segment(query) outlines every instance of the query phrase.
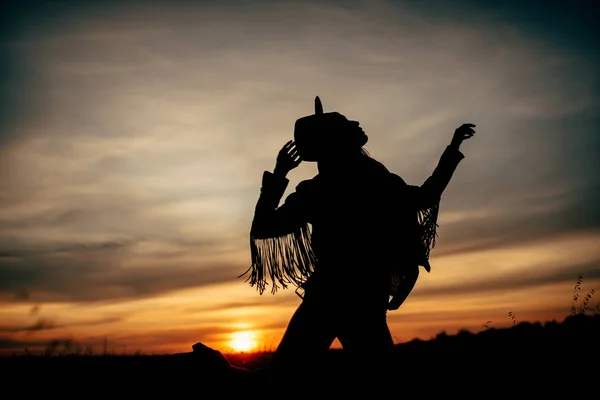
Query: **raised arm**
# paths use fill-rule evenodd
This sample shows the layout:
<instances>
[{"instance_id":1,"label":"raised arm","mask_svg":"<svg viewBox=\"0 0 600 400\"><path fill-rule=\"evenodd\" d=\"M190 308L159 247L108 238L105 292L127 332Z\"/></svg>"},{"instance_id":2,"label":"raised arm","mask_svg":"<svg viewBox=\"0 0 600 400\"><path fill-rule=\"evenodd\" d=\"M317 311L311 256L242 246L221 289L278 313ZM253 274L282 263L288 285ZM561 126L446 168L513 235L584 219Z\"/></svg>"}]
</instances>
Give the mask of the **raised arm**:
<instances>
[{"instance_id":1,"label":"raised arm","mask_svg":"<svg viewBox=\"0 0 600 400\"><path fill-rule=\"evenodd\" d=\"M283 205L278 206L290 180L286 178L287 173L299 165L300 161L293 142L289 141L283 146L278 155L276 165L273 173L266 170L263 174L260 197L257 202L251 228L251 237L259 239L273 238L283 236L293 232L307 223L305 202L301 192L296 191L287 197Z\"/></svg>"},{"instance_id":2,"label":"raised arm","mask_svg":"<svg viewBox=\"0 0 600 400\"><path fill-rule=\"evenodd\" d=\"M408 185L409 195L413 204L418 210L422 210L433 207L439 203L441 196L451 179L460 161L465 157L459 149L462 142L474 135L474 124L464 124L455 130L451 143L446 148L433 172L425 181L421 186Z\"/></svg>"},{"instance_id":3,"label":"raised arm","mask_svg":"<svg viewBox=\"0 0 600 400\"><path fill-rule=\"evenodd\" d=\"M272 284L272 294L280 287L286 288L288 284L294 284L298 286L304 282L313 271L316 259L311 246L308 212L308 201L310 194L311 181L305 181L296 186L296 191L287 197L283 205L278 206L289 182L286 176L288 172L299 165L300 161L293 142L290 141L280 150L274 172L264 171L260 196L256 205L250 233L251 266L243 275L249 274L247 281L262 294L268 284Z\"/></svg>"},{"instance_id":4,"label":"raised arm","mask_svg":"<svg viewBox=\"0 0 600 400\"><path fill-rule=\"evenodd\" d=\"M302 227L308 222L305 203L301 192L294 192L289 195L281 206L278 206L289 182L287 177L266 171L263 174L261 192L255 208L254 216L251 227L251 236L256 239L263 239L280 237L291 233Z\"/></svg>"}]
</instances>

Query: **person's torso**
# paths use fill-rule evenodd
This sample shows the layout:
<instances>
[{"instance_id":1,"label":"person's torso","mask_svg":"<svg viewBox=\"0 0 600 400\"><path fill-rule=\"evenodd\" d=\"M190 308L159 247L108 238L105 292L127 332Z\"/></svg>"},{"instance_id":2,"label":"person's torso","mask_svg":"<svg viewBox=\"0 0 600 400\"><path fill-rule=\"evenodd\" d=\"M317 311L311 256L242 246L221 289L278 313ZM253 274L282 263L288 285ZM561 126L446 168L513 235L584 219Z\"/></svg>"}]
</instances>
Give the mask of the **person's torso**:
<instances>
[{"instance_id":1,"label":"person's torso","mask_svg":"<svg viewBox=\"0 0 600 400\"><path fill-rule=\"evenodd\" d=\"M415 214L406 209L402 196L404 192L390 173L378 171L374 173L356 174L331 178L324 176L315 176L311 192L309 219L312 226L312 247L318 260L315 274L323 285L333 291L352 291L358 287L381 288L375 290L387 290L391 270L397 269L403 263L413 265L412 254L414 235L410 235L416 224Z\"/></svg>"}]
</instances>

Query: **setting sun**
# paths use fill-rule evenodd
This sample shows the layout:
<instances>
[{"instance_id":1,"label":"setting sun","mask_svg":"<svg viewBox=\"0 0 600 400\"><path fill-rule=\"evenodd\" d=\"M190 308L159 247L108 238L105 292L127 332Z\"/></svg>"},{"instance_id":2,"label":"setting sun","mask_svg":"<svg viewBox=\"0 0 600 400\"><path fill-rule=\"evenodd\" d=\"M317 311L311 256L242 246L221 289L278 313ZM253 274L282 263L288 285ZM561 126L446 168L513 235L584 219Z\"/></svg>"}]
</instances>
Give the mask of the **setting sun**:
<instances>
[{"instance_id":1,"label":"setting sun","mask_svg":"<svg viewBox=\"0 0 600 400\"><path fill-rule=\"evenodd\" d=\"M232 334L232 338L229 344L232 349L237 352L246 352L251 350L255 348L256 344L255 336L252 332L248 331L244 331L240 332L236 332Z\"/></svg>"}]
</instances>

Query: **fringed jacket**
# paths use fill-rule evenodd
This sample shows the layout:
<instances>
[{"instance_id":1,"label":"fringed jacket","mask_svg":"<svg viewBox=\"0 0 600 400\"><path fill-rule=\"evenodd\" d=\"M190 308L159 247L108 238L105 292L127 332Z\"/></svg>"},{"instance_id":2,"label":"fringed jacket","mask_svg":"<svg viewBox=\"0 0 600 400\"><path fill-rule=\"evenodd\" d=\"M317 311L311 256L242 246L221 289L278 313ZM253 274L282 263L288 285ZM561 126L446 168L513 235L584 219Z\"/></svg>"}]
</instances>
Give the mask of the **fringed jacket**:
<instances>
[{"instance_id":1,"label":"fringed jacket","mask_svg":"<svg viewBox=\"0 0 600 400\"><path fill-rule=\"evenodd\" d=\"M251 265L247 271L249 283L262 293L270 283L274 294L279 287L284 288L291 284L305 291L307 297L312 292L319 292L322 298L341 299L346 304L356 301L363 303L375 298L386 303L387 309L397 309L411 291L417 279L420 265L429 270L429 251L435 244L438 210L441 197L457 166L464 156L458 149L448 146L443 153L432 175L420 186L409 185L398 175L388 171L382 164L366 156L342 174L333 176L319 174L298 184L295 191L287 196L283 204L279 204L289 182L285 177L277 176L267 171L263 174L261 191L256 207L250 233Z\"/></svg>"}]
</instances>

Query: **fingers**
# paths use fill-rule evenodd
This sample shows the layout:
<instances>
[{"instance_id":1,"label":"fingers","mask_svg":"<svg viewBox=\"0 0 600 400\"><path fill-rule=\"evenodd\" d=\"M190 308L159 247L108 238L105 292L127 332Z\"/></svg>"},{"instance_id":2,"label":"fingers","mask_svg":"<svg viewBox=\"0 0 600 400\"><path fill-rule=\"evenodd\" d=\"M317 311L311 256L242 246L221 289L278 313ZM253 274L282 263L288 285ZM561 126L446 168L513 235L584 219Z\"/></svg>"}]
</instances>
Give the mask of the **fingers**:
<instances>
[{"instance_id":1,"label":"fingers","mask_svg":"<svg viewBox=\"0 0 600 400\"><path fill-rule=\"evenodd\" d=\"M298 155L298 151L295 145L295 143L289 143L288 141L288 145L287 143L282 150L284 152L291 158L294 158Z\"/></svg>"},{"instance_id":2,"label":"fingers","mask_svg":"<svg viewBox=\"0 0 600 400\"><path fill-rule=\"evenodd\" d=\"M464 123L456 130L460 133L464 139L467 139L471 137L475 134L475 130L473 128L477 125L470 123Z\"/></svg>"},{"instance_id":3,"label":"fingers","mask_svg":"<svg viewBox=\"0 0 600 400\"><path fill-rule=\"evenodd\" d=\"M295 145L294 143L288 153L291 159L295 160L296 159L300 157L298 150Z\"/></svg>"},{"instance_id":4,"label":"fingers","mask_svg":"<svg viewBox=\"0 0 600 400\"><path fill-rule=\"evenodd\" d=\"M295 150L295 144L293 140L289 140L288 142L284 144L284 145L279 152L279 154L280 156L289 155L292 150Z\"/></svg>"},{"instance_id":5,"label":"fingers","mask_svg":"<svg viewBox=\"0 0 600 400\"><path fill-rule=\"evenodd\" d=\"M291 167L294 168L299 165L302 161L295 144L294 140L289 140L282 148L280 151L280 160L284 161L290 164Z\"/></svg>"},{"instance_id":6,"label":"fingers","mask_svg":"<svg viewBox=\"0 0 600 400\"><path fill-rule=\"evenodd\" d=\"M281 150L287 152L294 144L293 140L289 140L289 141L285 143Z\"/></svg>"},{"instance_id":7,"label":"fingers","mask_svg":"<svg viewBox=\"0 0 600 400\"><path fill-rule=\"evenodd\" d=\"M466 124L462 124L457 130L461 131L465 131L474 132L474 130L473 128L477 125L469 123L464 123Z\"/></svg>"}]
</instances>

